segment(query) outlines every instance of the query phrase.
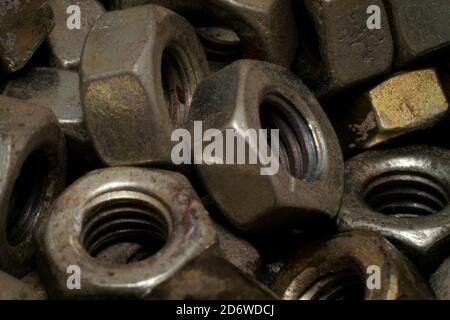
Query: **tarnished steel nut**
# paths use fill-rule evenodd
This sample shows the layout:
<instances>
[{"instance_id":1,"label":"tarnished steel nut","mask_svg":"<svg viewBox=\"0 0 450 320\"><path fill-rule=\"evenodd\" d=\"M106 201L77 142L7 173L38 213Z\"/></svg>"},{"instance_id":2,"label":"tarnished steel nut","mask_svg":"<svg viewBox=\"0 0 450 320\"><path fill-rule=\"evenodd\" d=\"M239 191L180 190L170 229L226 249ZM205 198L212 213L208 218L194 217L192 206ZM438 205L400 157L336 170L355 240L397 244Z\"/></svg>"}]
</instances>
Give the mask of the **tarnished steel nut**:
<instances>
[{"instance_id":1,"label":"tarnished steel nut","mask_svg":"<svg viewBox=\"0 0 450 320\"><path fill-rule=\"evenodd\" d=\"M65 164L65 155L64 140L56 119L50 110L17 99L0 96L0 269L19 277L30 271L34 262L34 246L32 235L45 215L54 198L58 195L64 186Z\"/></svg>"},{"instance_id":2,"label":"tarnished steel nut","mask_svg":"<svg viewBox=\"0 0 450 320\"><path fill-rule=\"evenodd\" d=\"M121 167L92 171L70 186L55 202L50 214L37 238L39 246L38 264L40 273L51 298L143 298L194 260L204 255L216 254L217 248L216 233L207 213L186 178L179 174L168 171ZM133 255L119 264L114 264L109 261L103 261L97 256L108 247L129 243L141 245ZM68 266L77 266L81 273L81 290L69 290L67 286L67 270Z\"/></svg>"},{"instance_id":3,"label":"tarnished steel nut","mask_svg":"<svg viewBox=\"0 0 450 320\"><path fill-rule=\"evenodd\" d=\"M431 285L434 291L437 298L443 300L450 300L450 258L447 258L441 265L437 270L431 277Z\"/></svg>"},{"instance_id":4,"label":"tarnished steel nut","mask_svg":"<svg viewBox=\"0 0 450 320\"><path fill-rule=\"evenodd\" d=\"M31 288L35 294L37 298L37 299L46 300L48 299L48 295L39 275L37 271L38 270L36 270L27 274L22 278L20 280Z\"/></svg>"},{"instance_id":5,"label":"tarnished steel nut","mask_svg":"<svg viewBox=\"0 0 450 320\"><path fill-rule=\"evenodd\" d=\"M4 272L0 271L0 300L39 300L43 299L40 293L35 290L24 282L11 276Z\"/></svg>"},{"instance_id":6,"label":"tarnished steel nut","mask_svg":"<svg viewBox=\"0 0 450 320\"><path fill-rule=\"evenodd\" d=\"M214 156L194 152L195 163L206 190L229 221L237 227L246 231L259 232L274 231L281 227L304 227L315 223L319 224L332 218L337 214L343 191L343 163L341 151L334 131L316 99L297 77L282 67L259 61L241 60L225 68L204 81L198 88L194 97L186 125L192 133L195 140L194 122L200 120L204 131L216 128L220 130L223 135L224 146L236 146L234 138L226 134L226 129L233 129L248 150L259 150L254 139L244 139L247 129L253 129L257 132L261 129L279 129L280 143L280 156L275 162L280 164L279 171L271 175L261 175L264 161L257 153L257 164L218 164ZM204 146L209 144L203 141Z\"/></svg>"},{"instance_id":7,"label":"tarnished steel nut","mask_svg":"<svg viewBox=\"0 0 450 320\"><path fill-rule=\"evenodd\" d=\"M105 10L101 4L96 0L47 0L53 11L55 22L55 27L48 37L48 41L53 57L52 61L57 67L64 68L77 68L80 62L82 51L88 32L97 19L103 14ZM70 19L70 14L74 15L79 14L80 18L80 26L70 25L75 22ZM79 9L72 10L68 11L72 5L76 5Z\"/></svg>"},{"instance_id":8,"label":"tarnished steel nut","mask_svg":"<svg viewBox=\"0 0 450 320\"><path fill-rule=\"evenodd\" d=\"M262 60L288 67L291 65L297 48L297 30L292 10L291 1L287 0L170 0L120 0L115 3L121 8L133 6L144 3L159 4L186 16L195 27L221 26L226 27L234 31L240 39L243 51L242 56L247 59ZM207 43L203 42L208 51L222 43L214 41ZM236 46L233 42L228 44L228 48L235 48ZM201 38L204 33L200 32Z\"/></svg>"},{"instance_id":9,"label":"tarnished steel nut","mask_svg":"<svg viewBox=\"0 0 450 320\"><path fill-rule=\"evenodd\" d=\"M450 48L450 30L448 23L450 20L450 2L447 0L435 0L431 1L413 0L384 0L390 20L395 46L395 62L397 66L403 66L419 59L444 50Z\"/></svg>"},{"instance_id":10,"label":"tarnished steel nut","mask_svg":"<svg viewBox=\"0 0 450 320\"><path fill-rule=\"evenodd\" d=\"M394 246L384 239L371 232L346 232L338 235L331 239L310 245L299 250L281 270L273 285L273 290L285 300L390 300L413 299L428 299L432 298L431 290L412 264ZM368 279L373 273L376 267L379 272L379 287L369 287L368 283L374 284Z\"/></svg>"},{"instance_id":11,"label":"tarnished steel nut","mask_svg":"<svg viewBox=\"0 0 450 320\"><path fill-rule=\"evenodd\" d=\"M30 59L35 51L43 42L54 26L53 16L52 11L45 0L21 1L9 1L0 1L0 73L9 73L14 72L22 68Z\"/></svg>"},{"instance_id":12,"label":"tarnished steel nut","mask_svg":"<svg viewBox=\"0 0 450 320\"><path fill-rule=\"evenodd\" d=\"M431 127L447 116L449 112L449 101L445 93L437 71L433 68L400 73L391 77L387 80L367 91L358 95L352 103L345 118L339 126L338 132L345 149L359 148L366 149L407 133Z\"/></svg>"},{"instance_id":13,"label":"tarnished steel nut","mask_svg":"<svg viewBox=\"0 0 450 320\"><path fill-rule=\"evenodd\" d=\"M238 237L220 225L216 224L215 226L219 242L219 248L222 254L223 258L231 263L243 272L251 276L255 277L260 274L261 262L260 253L247 241Z\"/></svg>"},{"instance_id":14,"label":"tarnished steel nut","mask_svg":"<svg viewBox=\"0 0 450 320\"><path fill-rule=\"evenodd\" d=\"M393 44L388 21L383 2L378 0L304 0L304 7L298 1L299 9L299 33L300 37L298 53L295 64L295 70L309 88L319 96L324 97L390 71L393 60ZM369 29L367 25L368 17L367 10L370 5L377 5L381 10L381 29Z\"/></svg>"},{"instance_id":15,"label":"tarnished steel nut","mask_svg":"<svg viewBox=\"0 0 450 320\"><path fill-rule=\"evenodd\" d=\"M78 73L50 68L37 67L9 81L4 88L2 94L31 102L48 108L53 111L59 122L64 133L69 141L79 144L90 144L90 138L85 125L80 99L79 86L79 77Z\"/></svg>"},{"instance_id":16,"label":"tarnished steel nut","mask_svg":"<svg viewBox=\"0 0 450 320\"><path fill-rule=\"evenodd\" d=\"M413 258L421 258L423 265L435 263L435 259L442 262L450 237L450 151L443 149L427 146L414 146L408 147L377 151L368 151L353 158L346 163L344 198L338 218L338 225L341 230L363 229L379 232L408 253Z\"/></svg>"},{"instance_id":17,"label":"tarnished steel nut","mask_svg":"<svg viewBox=\"0 0 450 320\"><path fill-rule=\"evenodd\" d=\"M170 156L172 147L171 136L173 130L184 122L195 88L208 72L206 57L193 28L181 17L169 10L155 5L147 5L133 8L105 13L94 25L88 36L83 53L81 67L82 91L82 104L88 129L97 152L103 162L109 165L125 165L166 164L171 162Z\"/></svg>"}]
</instances>

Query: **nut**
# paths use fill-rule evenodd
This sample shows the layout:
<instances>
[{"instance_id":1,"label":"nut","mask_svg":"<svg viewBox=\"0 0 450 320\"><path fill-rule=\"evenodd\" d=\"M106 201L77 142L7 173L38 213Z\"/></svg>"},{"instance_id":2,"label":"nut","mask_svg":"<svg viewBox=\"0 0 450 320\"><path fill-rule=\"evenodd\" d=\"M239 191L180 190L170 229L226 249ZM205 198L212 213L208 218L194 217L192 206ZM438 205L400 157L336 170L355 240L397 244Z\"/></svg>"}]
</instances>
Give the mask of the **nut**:
<instances>
[{"instance_id":1,"label":"nut","mask_svg":"<svg viewBox=\"0 0 450 320\"><path fill-rule=\"evenodd\" d=\"M53 62L57 67L69 69L79 67L83 47L88 33L90 29L95 22L105 11L102 5L97 0L47 0L49 5L53 11L55 22L55 27L48 37L48 41L53 55ZM77 5L80 9L80 22L79 29L67 24L71 21L68 12L68 8L73 5ZM73 14L78 12L69 11Z\"/></svg>"},{"instance_id":2,"label":"nut","mask_svg":"<svg viewBox=\"0 0 450 320\"><path fill-rule=\"evenodd\" d=\"M15 278L11 276L4 272L0 271L0 300L39 300L43 297L35 290L22 281Z\"/></svg>"},{"instance_id":3,"label":"nut","mask_svg":"<svg viewBox=\"0 0 450 320\"><path fill-rule=\"evenodd\" d=\"M121 165L169 164L172 144L170 139L173 130L183 122L195 88L207 73L207 60L193 28L180 16L164 8L153 5L147 5L124 10L107 12L95 23L88 36L83 53L81 67L82 91L82 104L88 129L97 152L103 162L110 166Z\"/></svg>"},{"instance_id":4,"label":"nut","mask_svg":"<svg viewBox=\"0 0 450 320\"><path fill-rule=\"evenodd\" d=\"M296 73L302 78L311 90L321 97L325 97L352 86L390 71L393 60L393 44L386 13L382 0L304 0L304 6L298 1L298 17L300 36L298 55L295 64ZM369 29L367 25L367 8L372 5L377 5L381 10L381 29Z\"/></svg>"},{"instance_id":5,"label":"nut","mask_svg":"<svg viewBox=\"0 0 450 320\"><path fill-rule=\"evenodd\" d=\"M221 26L226 27L234 31L242 42L243 57L247 58L267 61L287 67L292 63L297 47L297 30L292 12L290 0L163 0L118 0L115 7L124 8L145 3L151 3L164 6L190 18L190 22L197 27L210 27ZM231 43L231 48L235 47L235 44ZM216 45L221 43L216 41Z\"/></svg>"},{"instance_id":6,"label":"nut","mask_svg":"<svg viewBox=\"0 0 450 320\"><path fill-rule=\"evenodd\" d=\"M25 275L33 267L34 247L32 239L32 234L46 213L53 199L57 196L64 186L65 164L65 155L64 140L56 119L50 110L17 99L0 96L0 269L18 277Z\"/></svg>"},{"instance_id":7,"label":"nut","mask_svg":"<svg viewBox=\"0 0 450 320\"><path fill-rule=\"evenodd\" d=\"M230 65L203 82L198 88L192 103L187 126L195 138L194 121L202 120L203 130L219 128L222 133L225 146L234 146L234 137L227 140L226 129L234 129L249 151L258 149L253 140L245 139L244 134L247 129L279 129L281 145L280 152L281 161L280 170L275 175L261 175L261 163L265 163L258 154L258 164L232 164L222 165L217 163L215 157L194 153L195 162L200 163L197 168L206 190L226 217L237 227L246 231L263 232L283 227L298 227L329 220L334 217L337 213L342 194L343 176L343 160L336 136L328 120L317 101L299 79L282 67L263 62L241 60Z\"/></svg>"},{"instance_id":8,"label":"nut","mask_svg":"<svg viewBox=\"0 0 450 320\"><path fill-rule=\"evenodd\" d=\"M423 266L435 264L435 260L442 261L446 245L450 239L450 151L427 146L414 146L381 151L369 151L355 157L346 163L346 173L344 198L338 218L338 224L341 230L361 229L377 231L403 249L413 258L419 258Z\"/></svg>"},{"instance_id":9,"label":"nut","mask_svg":"<svg viewBox=\"0 0 450 320\"><path fill-rule=\"evenodd\" d=\"M53 16L52 11L45 0L21 1L16 1L6 0L0 2L0 73L9 73L14 72L20 69L29 61L33 54L45 39L54 26Z\"/></svg>"},{"instance_id":10,"label":"nut","mask_svg":"<svg viewBox=\"0 0 450 320\"><path fill-rule=\"evenodd\" d=\"M405 134L433 126L447 116L450 108L449 101L446 97L443 86L435 69L424 69L415 71L406 72L395 75L371 89L357 96L352 104L348 114L339 126L343 140L344 149L367 149Z\"/></svg>"},{"instance_id":11,"label":"nut","mask_svg":"<svg viewBox=\"0 0 450 320\"><path fill-rule=\"evenodd\" d=\"M44 286L37 271L32 271L20 279L23 283L27 284L33 291L38 298L39 299L44 300L48 300L48 296Z\"/></svg>"},{"instance_id":12,"label":"nut","mask_svg":"<svg viewBox=\"0 0 450 320\"><path fill-rule=\"evenodd\" d=\"M450 258L447 258L441 265L437 270L431 277L431 285L435 293L437 298L443 300L450 300Z\"/></svg>"},{"instance_id":13,"label":"nut","mask_svg":"<svg viewBox=\"0 0 450 320\"><path fill-rule=\"evenodd\" d=\"M273 286L274 291L282 296L286 300L340 300L344 299L353 300L357 299L374 300L428 299L432 297L431 291L414 267L408 260L387 241L371 232L350 232L339 234L330 240L320 242L303 248L295 254L293 258L285 265L279 274ZM368 285L368 278L372 273L372 267L379 267L380 277L379 288L370 289Z\"/></svg>"},{"instance_id":14,"label":"nut","mask_svg":"<svg viewBox=\"0 0 450 320\"><path fill-rule=\"evenodd\" d=\"M385 0L386 7L390 18L391 26L394 37L396 54L395 61L396 65L400 67L430 55L435 54L450 48L450 29L447 22L450 21L450 2L446 0L423 1L419 0Z\"/></svg>"}]
</instances>

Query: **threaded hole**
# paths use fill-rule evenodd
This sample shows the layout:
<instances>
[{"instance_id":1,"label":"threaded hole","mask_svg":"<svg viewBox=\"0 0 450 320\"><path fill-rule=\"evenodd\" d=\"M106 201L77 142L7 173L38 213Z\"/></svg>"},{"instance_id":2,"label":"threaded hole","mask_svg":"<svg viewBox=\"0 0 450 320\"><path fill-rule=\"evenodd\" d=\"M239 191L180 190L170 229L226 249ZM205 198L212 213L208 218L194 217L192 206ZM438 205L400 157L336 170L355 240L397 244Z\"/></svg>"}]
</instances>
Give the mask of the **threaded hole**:
<instances>
[{"instance_id":1,"label":"threaded hole","mask_svg":"<svg viewBox=\"0 0 450 320\"><path fill-rule=\"evenodd\" d=\"M365 191L365 201L372 209L383 214L401 217L411 217L426 216L438 213L446 207L449 201L447 192L438 181L431 177L422 173L406 172L390 172L377 177L367 184Z\"/></svg>"},{"instance_id":2,"label":"threaded hole","mask_svg":"<svg viewBox=\"0 0 450 320\"><path fill-rule=\"evenodd\" d=\"M103 261L118 264L126 264L141 261L155 254L166 244L169 234L169 225L163 213L156 208L147 203L136 199L128 200L122 199L99 205L88 213L86 221L83 224L81 239L84 248L91 256Z\"/></svg>"},{"instance_id":3,"label":"threaded hole","mask_svg":"<svg viewBox=\"0 0 450 320\"><path fill-rule=\"evenodd\" d=\"M279 140L280 164L283 169L295 178L302 179L306 179L311 178L317 168L318 162L318 151L311 131L305 120L288 100L276 94L270 94L264 100L260 107L260 117L262 128L268 130L268 145L272 148L270 130L275 129L279 129Z\"/></svg>"},{"instance_id":4,"label":"threaded hole","mask_svg":"<svg viewBox=\"0 0 450 320\"><path fill-rule=\"evenodd\" d=\"M201 27L197 28L197 34L209 60L214 61L220 61L229 62L243 58L243 49L242 44L237 34L231 29L220 26L209 26L207 27Z\"/></svg>"},{"instance_id":5,"label":"threaded hole","mask_svg":"<svg viewBox=\"0 0 450 320\"><path fill-rule=\"evenodd\" d=\"M301 293L298 299L301 300L364 300L365 296L365 286L362 280L355 272L349 271L344 271L337 274L328 274L313 281L311 285L305 291Z\"/></svg>"},{"instance_id":6,"label":"threaded hole","mask_svg":"<svg viewBox=\"0 0 450 320\"><path fill-rule=\"evenodd\" d=\"M48 182L48 166L46 157L41 152L37 152L30 155L24 163L14 185L8 208L7 225L6 230L8 243L13 246L16 246L23 242L31 233L34 225L43 208Z\"/></svg>"}]
</instances>

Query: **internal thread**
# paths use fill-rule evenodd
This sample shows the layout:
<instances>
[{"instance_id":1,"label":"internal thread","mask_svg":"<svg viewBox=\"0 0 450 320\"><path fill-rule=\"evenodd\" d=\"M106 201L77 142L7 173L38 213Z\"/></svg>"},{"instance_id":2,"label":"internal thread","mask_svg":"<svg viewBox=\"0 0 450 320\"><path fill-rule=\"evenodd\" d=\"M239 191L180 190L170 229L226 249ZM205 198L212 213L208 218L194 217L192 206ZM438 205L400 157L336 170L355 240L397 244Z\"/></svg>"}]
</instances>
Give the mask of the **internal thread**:
<instances>
[{"instance_id":1,"label":"internal thread","mask_svg":"<svg viewBox=\"0 0 450 320\"><path fill-rule=\"evenodd\" d=\"M207 27L203 27L197 28L197 34L209 60L214 61L222 61L229 62L243 58L243 49L241 41L235 32L230 29L218 26L209 26Z\"/></svg>"},{"instance_id":2,"label":"internal thread","mask_svg":"<svg viewBox=\"0 0 450 320\"><path fill-rule=\"evenodd\" d=\"M377 177L367 184L365 191L365 201L373 210L387 215L391 215L399 217L414 217L431 215L442 211L447 205L449 201L448 194L441 184L433 178L425 174L413 172L390 172Z\"/></svg>"},{"instance_id":3,"label":"internal thread","mask_svg":"<svg viewBox=\"0 0 450 320\"><path fill-rule=\"evenodd\" d=\"M355 272L349 271L344 272L340 272L337 274L328 274L313 281L308 289L301 293L298 299L301 300L364 300L365 296L365 287L360 277Z\"/></svg>"},{"instance_id":4,"label":"internal thread","mask_svg":"<svg viewBox=\"0 0 450 320\"><path fill-rule=\"evenodd\" d=\"M108 259L108 262L115 261L115 263L123 264L141 261L151 256L160 250L166 243L169 236L169 225L162 212L146 203L135 199L115 201L99 205L88 214L86 220L83 224L81 239L83 245L86 251L92 256L103 260L102 252L114 247L112 254L117 253L123 256L124 250L119 249L121 245L128 248L132 248L123 259Z\"/></svg>"},{"instance_id":5,"label":"internal thread","mask_svg":"<svg viewBox=\"0 0 450 320\"><path fill-rule=\"evenodd\" d=\"M41 212L43 207L48 184L48 166L46 157L41 153L37 152L30 155L24 163L22 167L19 175L15 182L9 204L6 230L8 243L13 246L17 246L30 236L36 221Z\"/></svg>"},{"instance_id":6,"label":"internal thread","mask_svg":"<svg viewBox=\"0 0 450 320\"><path fill-rule=\"evenodd\" d=\"M268 146L272 146L270 130L279 129L279 140L280 164L283 169L295 178L302 179L307 179L311 177L317 168L318 162L318 150L313 137L312 133L305 120L292 104L284 98L278 95L271 94L267 96L261 105L260 110L260 117L262 128L268 130Z\"/></svg>"}]
</instances>

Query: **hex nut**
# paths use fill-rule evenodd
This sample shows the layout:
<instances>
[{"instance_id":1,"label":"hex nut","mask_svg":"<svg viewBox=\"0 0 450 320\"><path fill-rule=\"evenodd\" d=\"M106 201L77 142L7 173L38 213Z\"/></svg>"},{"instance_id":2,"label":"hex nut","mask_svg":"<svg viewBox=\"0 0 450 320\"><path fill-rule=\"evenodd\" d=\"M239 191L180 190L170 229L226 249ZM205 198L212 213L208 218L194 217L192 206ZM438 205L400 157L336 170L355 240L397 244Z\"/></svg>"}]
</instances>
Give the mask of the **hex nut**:
<instances>
[{"instance_id":1,"label":"hex nut","mask_svg":"<svg viewBox=\"0 0 450 320\"><path fill-rule=\"evenodd\" d=\"M450 29L447 22L450 21L450 3L446 0L423 1L419 0L384 0L391 24L391 28L394 36L396 53L395 58L395 62L398 67L404 66L417 60L443 51L450 48Z\"/></svg>"},{"instance_id":2,"label":"hex nut","mask_svg":"<svg viewBox=\"0 0 450 320\"><path fill-rule=\"evenodd\" d=\"M195 88L208 72L206 57L193 28L181 17L171 11L155 5L148 5L123 10L107 12L95 23L88 36L83 53L81 67L81 98L87 126L99 157L105 164L113 166L120 165L169 164L172 146L171 137L172 131L183 123Z\"/></svg>"},{"instance_id":3,"label":"hex nut","mask_svg":"<svg viewBox=\"0 0 450 320\"><path fill-rule=\"evenodd\" d=\"M372 232L362 232L358 231L339 234L331 239L313 244L300 249L282 269L272 286L273 290L286 300L381 300L426 299L432 298L431 290L412 264L389 242ZM372 268L378 267L380 278L379 288L368 288L369 276L373 274Z\"/></svg>"},{"instance_id":4,"label":"hex nut","mask_svg":"<svg viewBox=\"0 0 450 320\"><path fill-rule=\"evenodd\" d=\"M41 300L42 296L36 291L31 287L22 281L15 278L0 270L0 300Z\"/></svg>"},{"instance_id":5,"label":"hex nut","mask_svg":"<svg viewBox=\"0 0 450 320\"><path fill-rule=\"evenodd\" d=\"M248 59L262 60L287 67L291 66L297 47L297 30L290 0L162 0L120 0L115 2L117 8L124 8L145 3L151 3L161 5L189 18L190 22L197 27L220 26L226 27L234 31L242 42L242 57ZM205 25L205 21L213 21ZM199 15L203 17L195 19ZM215 45L221 44L216 42Z\"/></svg>"},{"instance_id":6,"label":"hex nut","mask_svg":"<svg viewBox=\"0 0 450 320\"><path fill-rule=\"evenodd\" d=\"M38 299L43 300L48 300L48 295L44 286L36 269L23 277L20 280L31 288Z\"/></svg>"},{"instance_id":7,"label":"hex nut","mask_svg":"<svg viewBox=\"0 0 450 320\"><path fill-rule=\"evenodd\" d=\"M88 32L92 26L105 11L102 5L96 0L47 0L49 5L53 11L55 22L55 27L48 37L48 41L53 57L52 62L57 67L67 69L77 68L80 62L82 51ZM75 26L71 26L71 20L69 20L68 8L73 5L78 6L80 15L80 22L79 29ZM69 11L69 13L73 14L78 12L73 11ZM70 29L68 26L68 21L69 23Z\"/></svg>"},{"instance_id":8,"label":"hex nut","mask_svg":"<svg viewBox=\"0 0 450 320\"><path fill-rule=\"evenodd\" d=\"M433 265L445 258L445 247L450 238L450 154L448 150L427 146L413 146L401 148L365 152L346 162L344 197L338 219L338 225L341 230L370 230L380 233L402 249L414 259L419 258L421 266Z\"/></svg>"},{"instance_id":9,"label":"hex nut","mask_svg":"<svg viewBox=\"0 0 450 320\"><path fill-rule=\"evenodd\" d=\"M414 71L399 73L369 90L355 97L345 118L339 126L338 132L344 146L344 150L355 149L368 149L402 135L415 131L431 127L447 117L449 113L450 106L437 70L433 69L423 69Z\"/></svg>"},{"instance_id":10,"label":"hex nut","mask_svg":"<svg viewBox=\"0 0 450 320\"><path fill-rule=\"evenodd\" d=\"M29 61L33 54L42 43L50 32L54 26L53 16L52 11L45 0L35 0L31 1L0 1L0 73L11 73L20 69Z\"/></svg>"},{"instance_id":11,"label":"hex nut","mask_svg":"<svg viewBox=\"0 0 450 320\"><path fill-rule=\"evenodd\" d=\"M210 129L218 129L223 135L224 146L234 145L234 141L227 141L226 129L234 129L243 142L246 129L279 129L281 142L280 155L280 170L275 175L261 175L263 159L258 155L257 164L219 164L216 160L215 156L194 152L196 167L206 190L221 211L233 225L245 231L260 232L275 230L281 227L299 227L327 221L337 214L343 191L343 159L336 135L316 99L297 77L282 67L259 61L241 60L223 69L206 80L199 86L194 97L186 126L195 138L195 122L201 120L204 132ZM259 148L246 138L245 145L248 150L254 150Z\"/></svg>"},{"instance_id":12,"label":"hex nut","mask_svg":"<svg viewBox=\"0 0 450 320\"><path fill-rule=\"evenodd\" d=\"M0 269L20 278L30 271L34 263L34 246L32 235L39 226L39 222L44 219L53 200L62 190L64 186L65 168L65 148L63 135L51 110L16 99L0 95Z\"/></svg>"},{"instance_id":13,"label":"hex nut","mask_svg":"<svg viewBox=\"0 0 450 320\"><path fill-rule=\"evenodd\" d=\"M306 0L303 7L298 1L299 25L299 32L300 36L298 54L295 64L295 70L309 88L319 97L327 97L333 94L390 71L393 61L393 43L387 16L382 0ZM370 5L377 5L381 10L381 29L368 29L367 24L368 15L367 10Z\"/></svg>"},{"instance_id":14,"label":"hex nut","mask_svg":"<svg viewBox=\"0 0 450 320\"><path fill-rule=\"evenodd\" d=\"M450 300L450 258L447 258L441 265L437 270L431 277L431 285L435 293L437 298L443 300Z\"/></svg>"}]
</instances>

